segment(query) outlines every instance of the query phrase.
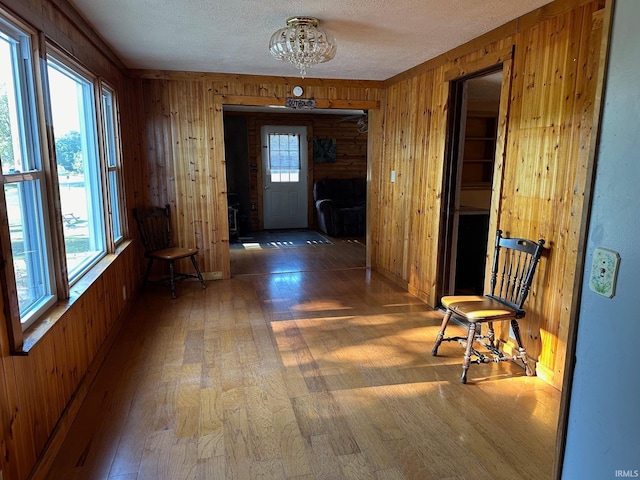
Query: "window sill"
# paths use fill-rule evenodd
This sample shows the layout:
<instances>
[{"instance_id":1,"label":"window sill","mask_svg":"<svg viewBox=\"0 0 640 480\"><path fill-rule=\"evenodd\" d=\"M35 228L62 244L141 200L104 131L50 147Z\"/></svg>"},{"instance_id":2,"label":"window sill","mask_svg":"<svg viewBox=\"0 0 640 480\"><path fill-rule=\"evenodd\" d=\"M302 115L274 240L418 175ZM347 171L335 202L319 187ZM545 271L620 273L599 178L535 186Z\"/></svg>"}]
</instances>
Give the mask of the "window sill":
<instances>
[{"instance_id":1,"label":"window sill","mask_svg":"<svg viewBox=\"0 0 640 480\"><path fill-rule=\"evenodd\" d=\"M46 313L24 332L23 348L20 352L16 352L17 355L27 355L32 348L49 332L58 321L90 287L110 266L118 257L121 253L132 246L133 240L125 240L119 245L114 253L105 255L102 259L73 285L70 290L70 295L68 299L60 300L53 305Z\"/></svg>"}]
</instances>

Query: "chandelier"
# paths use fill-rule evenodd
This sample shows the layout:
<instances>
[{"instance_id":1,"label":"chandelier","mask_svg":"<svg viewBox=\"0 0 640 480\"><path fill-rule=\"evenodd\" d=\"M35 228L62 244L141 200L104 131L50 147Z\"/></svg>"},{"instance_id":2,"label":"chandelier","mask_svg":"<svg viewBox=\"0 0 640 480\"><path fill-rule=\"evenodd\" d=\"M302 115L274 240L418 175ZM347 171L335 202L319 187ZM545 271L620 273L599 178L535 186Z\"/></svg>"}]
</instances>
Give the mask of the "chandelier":
<instances>
[{"instance_id":1,"label":"chandelier","mask_svg":"<svg viewBox=\"0 0 640 480\"><path fill-rule=\"evenodd\" d=\"M269 47L270 53L279 60L290 62L300 70L300 74L304 78L308 69L313 65L331 60L335 55L337 47L333 35L321 28L317 19L310 17L292 17L286 20L287 27L277 30L271 37Z\"/></svg>"}]
</instances>

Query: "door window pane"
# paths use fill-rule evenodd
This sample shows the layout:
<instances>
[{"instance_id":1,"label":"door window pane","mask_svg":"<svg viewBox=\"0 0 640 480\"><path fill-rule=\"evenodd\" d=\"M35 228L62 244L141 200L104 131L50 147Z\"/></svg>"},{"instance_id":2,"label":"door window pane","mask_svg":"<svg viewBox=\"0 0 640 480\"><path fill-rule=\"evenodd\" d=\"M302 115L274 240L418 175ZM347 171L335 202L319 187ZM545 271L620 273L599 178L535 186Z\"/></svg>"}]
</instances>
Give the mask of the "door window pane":
<instances>
[{"instance_id":1,"label":"door window pane","mask_svg":"<svg viewBox=\"0 0 640 480\"><path fill-rule=\"evenodd\" d=\"M269 166L271 182L299 182L300 176L300 136L297 134L269 134Z\"/></svg>"},{"instance_id":2,"label":"door window pane","mask_svg":"<svg viewBox=\"0 0 640 480\"><path fill-rule=\"evenodd\" d=\"M99 157L97 151L95 109L93 82L50 57L48 63L48 77L59 184L69 282L72 283L101 257L106 253L106 247Z\"/></svg>"}]
</instances>

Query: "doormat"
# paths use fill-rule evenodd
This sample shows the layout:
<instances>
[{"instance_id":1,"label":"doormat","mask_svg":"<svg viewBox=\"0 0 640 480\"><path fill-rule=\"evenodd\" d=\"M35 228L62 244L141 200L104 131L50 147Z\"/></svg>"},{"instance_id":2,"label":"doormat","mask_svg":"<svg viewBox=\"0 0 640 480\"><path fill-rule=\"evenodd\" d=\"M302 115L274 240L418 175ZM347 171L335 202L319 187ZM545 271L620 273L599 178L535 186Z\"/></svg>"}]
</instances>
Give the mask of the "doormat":
<instances>
[{"instance_id":1,"label":"doormat","mask_svg":"<svg viewBox=\"0 0 640 480\"><path fill-rule=\"evenodd\" d=\"M322 245L330 245L332 242L317 232L310 230L271 230L252 233L247 236L241 236L234 242L230 244L230 249L253 249L276 248L298 247Z\"/></svg>"}]
</instances>

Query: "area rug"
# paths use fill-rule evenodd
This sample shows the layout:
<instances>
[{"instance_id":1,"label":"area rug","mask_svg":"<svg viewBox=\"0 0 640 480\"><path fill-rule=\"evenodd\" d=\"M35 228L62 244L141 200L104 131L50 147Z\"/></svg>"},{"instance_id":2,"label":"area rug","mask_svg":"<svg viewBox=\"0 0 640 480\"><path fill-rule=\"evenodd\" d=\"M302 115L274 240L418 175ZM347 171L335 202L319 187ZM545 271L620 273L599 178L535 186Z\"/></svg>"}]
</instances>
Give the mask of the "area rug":
<instances>
[{"instance_id":1,"label":"area rug","mask_svg":"<svg viewBox=\"0 0 640 480\"><path fill-rule=\"evenodd\" d=\"M329 245L333 243L319 233L315 231L303 229L304 230L271 230L252 233L251 235L239 237L236 241L230 244L230 249L249 249L272 248L280 248L310 246L321 245Z\"/></svg>"}]
</instances>

